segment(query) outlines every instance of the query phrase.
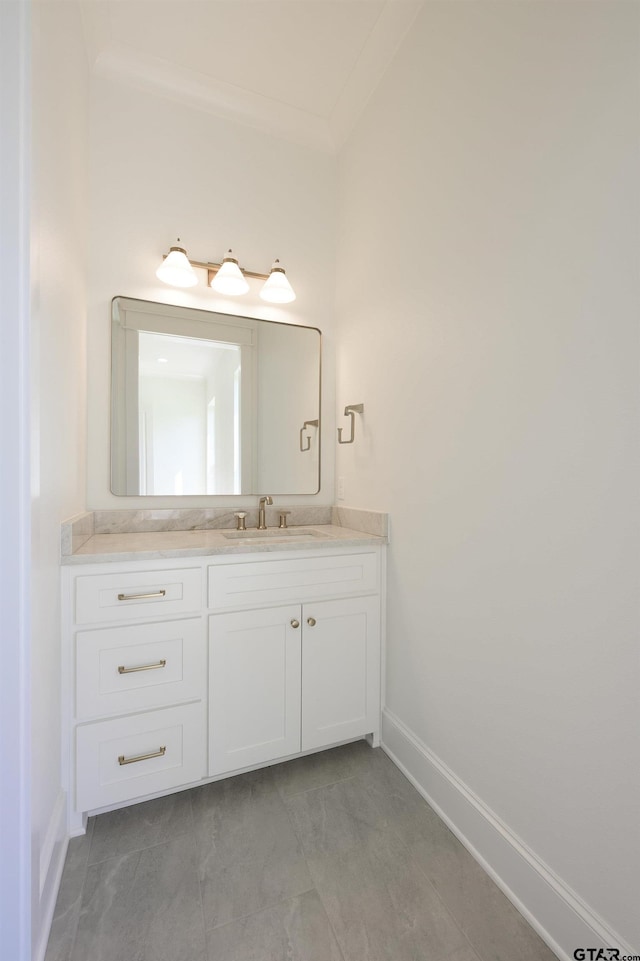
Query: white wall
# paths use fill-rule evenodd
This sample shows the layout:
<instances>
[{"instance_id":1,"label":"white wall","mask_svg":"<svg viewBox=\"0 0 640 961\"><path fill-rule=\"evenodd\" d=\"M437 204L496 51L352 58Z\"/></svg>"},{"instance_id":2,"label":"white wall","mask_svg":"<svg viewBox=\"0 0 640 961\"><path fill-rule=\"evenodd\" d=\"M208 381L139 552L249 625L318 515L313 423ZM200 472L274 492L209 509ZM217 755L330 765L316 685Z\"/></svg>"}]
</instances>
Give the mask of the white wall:
<instances>
[{"instance_id":1,"label":"white wall","mask_svg":"<svg viewBox=\"0 0 640 961\"><path fill-rule=\"evenodd\" d=\"M211 498L125 498L112 496L109 486L110 300L120 295L319 327L324 334L324 430L327 437L333 434L334 346L333 342L336 158L271 137L258 131L98 76L92 82L88 362L90 371L88 406L88 499L90 508L210 506ZM235 299L220 297L204 285L184 292L164 285L154 277L161 258L179 235L194 261L219 261L230 246L248 269L267 273L275 256L281 260L296 291L297 301L282 308L268 306L257 297L262 282L253 280L251 294ZM318 503L332 503L334 472L333 445L328 445ZM241 505L247 498L217 498L217 506ZM286 497L289 503L309 503L310 497Z\"/></svg>"},{"instance_id":2,"label":"white wall","mask_svg":"<svg viewBox=\"0 0 640 961\"><path fill-rule=\"evenodd\" d=\"M29 293L31 90L31 11L26 3L0 3L0 217L0 448L0 660L0 945L11 961L31 961L30 766L30 610L29 581L30 545L29 436Z\"/></svg>"},{"instance_id":3,"label":"white wall","mask_svg":"<svg viewBox=\"0 0 640 961\"><path fill-rule=\"evenodd\" d=\"M49 1L33 4L33 50L32 277L32 392L31 401L32 431L31 467L32 503L32 832L34 958L39 956L55 891L58 858L66 838L65 806L61 788L60 714L60 523L85 508L86 309L85 270L87 203L87 68L78 9L75 3Z\"/></svg>"},{"instance_id":4,"label":"white wall","mask_svg":"<svg viewBox=\"0 0 640 961\"><path fill-rule=\"evenodd\" d=\"M637 518L638 200L638 5L634 3L464 2L428 2L342 153L340 183L337 405L364 402L354 446L339 449L337 474L345 478L345 504L392 512L389 566L387 701L389 711L487 807L583 904L586 915L638 947L638 754L637 559L635 522Z\"/></svg>"}]
</instances>

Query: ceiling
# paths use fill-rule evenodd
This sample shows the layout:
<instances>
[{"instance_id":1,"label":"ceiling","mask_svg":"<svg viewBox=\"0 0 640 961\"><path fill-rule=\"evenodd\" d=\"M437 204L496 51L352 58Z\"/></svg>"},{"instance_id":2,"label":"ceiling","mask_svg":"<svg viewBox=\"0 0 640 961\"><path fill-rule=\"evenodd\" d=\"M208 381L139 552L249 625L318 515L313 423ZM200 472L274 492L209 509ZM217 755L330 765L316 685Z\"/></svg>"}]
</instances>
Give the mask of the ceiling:
<instances>
[{"instance_id":1,"label":"ceiling","mask_svg":"<svg viewBox=\"0 0 640 961\"><path fill-rule=\"evenodd\" d=\"M81 0L85 38L90 64L95 73L115 78L321 150L335 151L345 139L414 20L423 0Z\"/></svg>"}]
</instances>

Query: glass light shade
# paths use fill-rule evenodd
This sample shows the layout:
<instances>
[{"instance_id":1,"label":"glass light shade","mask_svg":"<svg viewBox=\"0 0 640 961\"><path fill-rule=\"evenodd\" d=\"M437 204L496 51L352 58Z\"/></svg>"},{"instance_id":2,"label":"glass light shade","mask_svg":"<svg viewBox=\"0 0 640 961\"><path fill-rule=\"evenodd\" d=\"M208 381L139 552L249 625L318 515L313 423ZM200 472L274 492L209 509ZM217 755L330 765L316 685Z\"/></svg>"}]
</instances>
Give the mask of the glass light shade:
<instances>
[{"instance_id":1,"label":"glass light shade","mask_svg":"<svg viewBox=\"0 0 640 961\"><path fill-rule=\"evenodd\" d=\"M260 292L260 298L271 303L278 303L282 304L291 302L297 298L285 274L284 270L280 265L278 259L273 264L269 277Z\"/></svg>"},{"instance_id":2,"label":"glass light shade","mask_svg":"<svg viewBox=\"0 0 640 961\"><path fill-rule=\"evenodd\" d=\"M232 251L229 250L223 261L221 266L211 280L211 287L218 292L226 295L235 296L246 293L249 289L249 284L239 268L237 260L232 255Z\"/></svg>"},{"instance_id":3,"label":"glass light shade","mask_svg":"<svg viewBox=\"0 0 640 961\"><path fill-rule=\"evenodd\" d=\"M186 255L185 249L181 247L172 246L168 255L156 271L156 276L163 282L173 286L186 288L196 285L198 281L197 277Z\"/></svg>"}]
</instances>

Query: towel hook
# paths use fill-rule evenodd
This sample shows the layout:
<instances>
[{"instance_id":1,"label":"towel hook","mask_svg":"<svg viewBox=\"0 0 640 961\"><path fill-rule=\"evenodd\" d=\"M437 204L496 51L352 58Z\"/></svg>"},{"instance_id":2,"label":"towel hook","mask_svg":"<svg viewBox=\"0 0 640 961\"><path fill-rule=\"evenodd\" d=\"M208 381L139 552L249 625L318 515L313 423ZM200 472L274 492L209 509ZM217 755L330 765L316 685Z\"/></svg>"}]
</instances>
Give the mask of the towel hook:
<instances>
[{"instance_id":1,"label":"towel hook","mask_svg":"<svg viewBox=\"0 0 640 961\"><path fill-rule=\"evenodd\" d=\"M305 436L306 446L303 446L303 436L304 432L307 427L312 427L319 428L319 419L312 420L305 421L302 428L300 430L300 437L299 441L300 451L304 452L309 450L311 446L311 436Z\"/></svg>"},{"instance_id":2,"label":"towel hook","mask_svg":"<svg viewBox=\"0 0 640 961\"><path fill-rule=\"evenodd\" d=\"M362 404L347 405L344 410L344 416L348 416L351 418L350 427L350 435L349 439L343 440L342 435L343 428L338 428L338 442L341 444L349 444L354 442L355 436L355 413L362 413L364 410L364 405Z\"/></svg>"}]
</instances>

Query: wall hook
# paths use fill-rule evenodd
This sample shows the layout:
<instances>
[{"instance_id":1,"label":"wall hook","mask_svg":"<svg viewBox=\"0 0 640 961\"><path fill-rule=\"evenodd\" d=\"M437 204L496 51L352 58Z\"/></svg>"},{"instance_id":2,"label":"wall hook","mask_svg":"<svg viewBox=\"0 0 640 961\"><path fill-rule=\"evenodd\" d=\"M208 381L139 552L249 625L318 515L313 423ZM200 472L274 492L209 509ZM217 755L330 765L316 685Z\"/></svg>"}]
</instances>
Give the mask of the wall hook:
<instances>
[{"instance_id":1,"label":"wall hook","mask_svg":"<svg viewBox=\"0 0 640 961\"><path fill-rule=\"evenodd\" d=\"M301 453L309 450L311 446L311 437L307 435L304 439L306 440L306 446L303 446L303 434L307 427L312 427L319 428L319 419L314 419L316 420L305 421L302 428L300 430L300 438L299 443Z\"/></svg>"},{"instance_id":2,"label":"wall hook","mask_svg":"<svg viewBox=\"0 0 640 961\"><path fill-rule=\"evenodd\" d=\"M344 410L344 416L348 416L351 418L350 427L350 438L342 441L342 434L343 428L338 428L338 442L341 444L349 444L354 442L355 436L355 413L362 413L364 410L364 404L356 404L354 405L347 405Z\"/></svg>"}]
</instances>

